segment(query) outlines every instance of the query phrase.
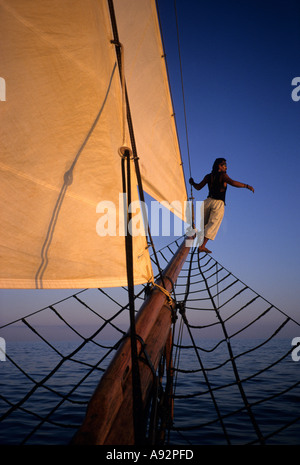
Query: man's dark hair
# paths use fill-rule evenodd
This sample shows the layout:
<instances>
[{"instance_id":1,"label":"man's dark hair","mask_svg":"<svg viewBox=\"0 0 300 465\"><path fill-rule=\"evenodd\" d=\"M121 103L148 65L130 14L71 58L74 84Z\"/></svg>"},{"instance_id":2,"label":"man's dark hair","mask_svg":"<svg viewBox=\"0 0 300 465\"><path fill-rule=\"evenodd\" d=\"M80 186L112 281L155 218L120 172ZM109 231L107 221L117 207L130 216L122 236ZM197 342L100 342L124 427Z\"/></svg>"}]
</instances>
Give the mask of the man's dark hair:
<instances>
[{"instance_id":1,"label":"man's dark hair","mask_svg":"<svg viewBox=\"0 0 300 465\"><path fill-rule=\"evenodd\" d=\"M212 173L214 174L218 173L218 168L220 163L225 162L226 162L226 159L222 158L217 158L214 163L212 169Z\"/></svg>"}]
</instances>

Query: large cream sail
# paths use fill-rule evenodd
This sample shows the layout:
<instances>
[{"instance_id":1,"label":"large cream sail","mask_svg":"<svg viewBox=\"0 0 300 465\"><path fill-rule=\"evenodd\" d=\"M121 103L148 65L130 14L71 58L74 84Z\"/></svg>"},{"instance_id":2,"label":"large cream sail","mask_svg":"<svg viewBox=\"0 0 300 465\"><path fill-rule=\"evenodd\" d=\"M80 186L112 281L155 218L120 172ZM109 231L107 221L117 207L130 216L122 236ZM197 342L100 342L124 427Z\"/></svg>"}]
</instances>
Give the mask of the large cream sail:
<instances>
[{"instance_id":1,"label":"large cream sail","mask_svg":"<svg viewBox=\"0 0 300 465\"><path fill-rule=\"evenodd\" d=\"M123 141L123 106L120 80L112 37L110 17L106 0L26 0L0 0L1 74L6 84L6 102L0 102L0 209L1 213L0 254L0 287L5 288L69 288L122 286L127 284L125 249L125 239L122 233L123 215L121 198L122 186L121 158L118 150ZM134 278L135 284L147 282L153 275L145 236L133 236ZM155 127L147 128L137 125L135 133L138 142L140 160L144 159L143 176L147 184L148 148L149 136L158 141L153 134ZM138 76L136 91L130 76L129 98L140 99L147 84ZM117 22L120 27L120 40L125 42L125 57L131 47L124 35L141 36L133 29L124 32L118 13ZM111 229L108 235L103 235L99 223L106 215L108 224L115 221L116 227ZM136 7L142 18L144 6L153 8L153 2L128 2ZM132 174L133 201L138 199L135 175ZM156 153L156 161L165 157L165 151L163 142L162 150ZM161 195L169 201L177 200L179 196L172 196ZM156 24L157 19L153 11L149 19ZM133 119L144 117L133 110ZM160 189L158 182L150 192ZM108 210L98 207L106 202ZM126 12L130 21L131 9ZM139 135L140 131L146 131L147 135ZM151 53L156 54L151 43Z\"/></svg>"},{"instance_id":2,"label":"large cream sail","mask_svg":"<svg viewBox=\"0 0 300 465\"><path fill-rule=\"evenodd\" d=\"M6 83L6 101L1 103L0 148L1 250L1 288L72 288L126 285L125 238L118 233L119 217L119 196L122 191L121 160L118 150L122 142L122 104L119 73L116 64L115 47L111 43L111 28L106 1L87 0L81 1L66 1L11 0L0 2L1 40L1 72ZM135 283L147 282L152 272L145 236L136 236L134 240L134 259ZM101 236L97 226L102 214L97 207L102 201L109 201L115 208L117 231L110 236ZM133 198L137 198L136 181L133 185Z\"/></svg>"}]
</instances>

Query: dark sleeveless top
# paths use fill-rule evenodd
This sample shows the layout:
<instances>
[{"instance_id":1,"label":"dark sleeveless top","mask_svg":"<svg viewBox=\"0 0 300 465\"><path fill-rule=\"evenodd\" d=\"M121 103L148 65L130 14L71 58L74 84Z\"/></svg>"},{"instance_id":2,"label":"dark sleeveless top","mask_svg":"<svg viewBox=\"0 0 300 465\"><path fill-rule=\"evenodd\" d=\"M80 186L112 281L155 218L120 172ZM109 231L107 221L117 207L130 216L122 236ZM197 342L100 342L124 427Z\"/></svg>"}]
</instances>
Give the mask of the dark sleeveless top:
<instances>
[{"instance_id":1,"label":"dark sleeveless top","mask_svg":"<svg viewBox=\"0 0 300 465\"><path fill-rule=\"evenodd\" d=\"M218 173L214 175L211 173L207 175L209 192L208 197L219 200L222 200L225 204L225 200L227 185L225 188L224 185L223 177L222 173Z\"/></svg>"}]
</instances>

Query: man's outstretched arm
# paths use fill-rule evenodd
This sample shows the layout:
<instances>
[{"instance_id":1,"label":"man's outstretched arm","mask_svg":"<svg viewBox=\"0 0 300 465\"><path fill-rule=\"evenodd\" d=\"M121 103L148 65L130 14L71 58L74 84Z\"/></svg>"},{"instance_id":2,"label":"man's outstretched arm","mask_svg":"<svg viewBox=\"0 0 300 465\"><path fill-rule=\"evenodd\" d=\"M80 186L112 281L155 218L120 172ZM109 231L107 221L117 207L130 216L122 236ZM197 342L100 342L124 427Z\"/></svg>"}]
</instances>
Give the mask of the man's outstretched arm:
<instances>
[{"instance_id":1,"label":"man's outstretched arm","mask_svg":"<svg viewBox=\"0 0 300 465\"><path fill-rule=\"evenodd\" d=\"M246 188L250 190L254 193L254 188L248 184L242 183L238 181L232 180L227 174L225 175L224 176L224 182L225 182L230 185L234 187L241 188Z\"/></svg>"}]
</instances>

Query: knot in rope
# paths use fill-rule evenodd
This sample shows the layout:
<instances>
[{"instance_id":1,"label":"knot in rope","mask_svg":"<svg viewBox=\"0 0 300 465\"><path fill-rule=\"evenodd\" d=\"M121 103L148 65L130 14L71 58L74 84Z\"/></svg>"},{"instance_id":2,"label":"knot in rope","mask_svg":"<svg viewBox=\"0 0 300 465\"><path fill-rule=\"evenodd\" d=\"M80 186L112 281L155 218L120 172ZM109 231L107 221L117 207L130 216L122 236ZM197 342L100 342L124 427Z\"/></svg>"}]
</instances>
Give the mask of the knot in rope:
<instances>
[{"instance_id":1,"label":"knot in rope","mask_svg":"<svg viewBox=\"0 0 300 465\"><path fill-rule=\"evenodd\" d=\"M185 302L183 301L179 302L177 302L176 306L183 319L186 324L188 324L188 321L186 315L186 311Z\"/></svg>"},{"instance_id":2,"label":"knot in rope","mask_svg":"<svg viewBox=\"0 0 300 465\"><path fill-rule=\"evenodd\" d=\"M152 279L152 283L153 287L159 288L158 289L165 294L169 305L172 307L174 303L174 299L172 298L170 293L163 287L154 282L154 279Z\"/></svg>"}]
</instances>

